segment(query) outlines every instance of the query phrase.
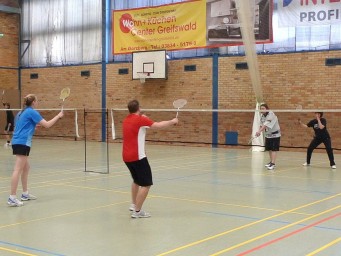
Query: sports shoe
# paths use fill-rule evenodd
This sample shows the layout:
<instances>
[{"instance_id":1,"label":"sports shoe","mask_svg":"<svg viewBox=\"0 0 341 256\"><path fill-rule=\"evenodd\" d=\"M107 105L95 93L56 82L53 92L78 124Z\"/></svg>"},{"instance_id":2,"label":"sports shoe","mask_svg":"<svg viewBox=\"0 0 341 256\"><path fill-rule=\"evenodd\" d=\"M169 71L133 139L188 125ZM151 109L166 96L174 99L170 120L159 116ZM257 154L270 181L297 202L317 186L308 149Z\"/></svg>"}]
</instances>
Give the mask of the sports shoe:
<instances>
[{"instance_id":1,"label":"sports shoe","mask_svg":"<svg viewBox=\"0 0 341 256\"><path fill-rule=\"evenodd\" d=\"M16 198L12 199L14 198L9 197L8 200L7 204L12 207L19 207L24 205L24 203L20 201Z\"/></svg>"},{"instance_id":2,"label":"sports shoe","mask_svg":"<svg viewBox=\"0 0 341 256\"><path fill-rule=\"evenodd\" d=\"M22 201L35 200L37 199L37 197L31 194L23 194L22 193L21 198Z\"/></svg>"},{"instance_id":3,"label":"sports shoe","mask_svg":"<svg viewBox=\"0 0 341 256\"><path fill-rule=\"evenodd\" d=\"M302 166L310 166L310 164L306 162L302 164L304 165Z\"/></svg>"},{"instance_id":4,"label":"sports shoe","mask_svg":"<svg viewBox=\"0 0 341 256\"><path fill-rule=\"evenodd\" d=\"M267 168L268 170L272 170L277 166L275 164L271 163L270 164Z\"/></svg>"},{"instance_id":5,"label":"sports shoe","mask_svg":"<svg viewBox=\"0 0 341 256\"><path fill-rule=\"evenodd\" d=\"M142 210L138 211L140 212L135 212L134 210L131 216L133 218L147 218L152 216L148 213Z\"/></svg>"},{"instance_id":6,"label":"sports shoe","mask_svg":"<svg viewBox=\"0 0 341 256\"><path fill-rule=\"evenodd\" d=\"M270 161L269 163L265 165L265 167L269 167L272 163Z\"/></svg>"},{"instance_id":7,"label":"sports shoe","mask_svg":"<svg viewBox=\"0 0 341 256\"><path fill-rule=\"evenodd\" d=\"M332 169L336 169L336 165L332 165L331 167Z\"/></svg>"},{"instance_id":8,"label":"sports shoe","mask_svg":"<svg viewBox=\"0 0 341 256\"><path fill-rule=\"evenodd\" d=\"M135 204L131 204L129 208L129 211L135 211Z\"/></svg>"}]
</instances>

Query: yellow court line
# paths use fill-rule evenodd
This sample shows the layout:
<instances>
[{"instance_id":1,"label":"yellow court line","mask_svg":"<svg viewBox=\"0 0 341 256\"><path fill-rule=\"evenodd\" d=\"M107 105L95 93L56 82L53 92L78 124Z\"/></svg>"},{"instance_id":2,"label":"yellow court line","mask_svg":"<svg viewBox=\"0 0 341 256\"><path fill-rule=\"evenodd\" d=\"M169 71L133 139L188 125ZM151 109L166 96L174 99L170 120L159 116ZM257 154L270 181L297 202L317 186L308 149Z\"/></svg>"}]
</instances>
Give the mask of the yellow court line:
<instances>
[{"instance_id":1,"label":"yellow court line","mask_svg":"<svg viewBox=\"0 0 341 256\"><path fill-rule=\"evenodd\" d=\"M341 205L335 207L330 209L311 216L301 220L287 225L269 232L264 234L248 240L238 244L225 249L212 254L209 256L216 256L221 254L232 250L250 243L255 241L273 234L288 228L294 226L303 222L320 216L324 214L328 213L337 209L341 208Z\"/></svg>"},{"instance_id":2,"label":"yellow court line","mask_svg":"<svg viewBox=\"0 0 341 256\"><path fill-rule=\"evenodd\" d=\"M85 180L83 180L78 177L73 177L71 178L65 178L50 180L48 181L32 182L30 186L31 188L35 188L48 187L52 185L59 185L76 182L80 182L85 181ZM90 177L86 177L86 182L87 181L93 181L104 178L103 177L103 176L94 176ZM111 175L110 178L115 178L123 176L129 176L129 173L125 174L119 174ZM0 195L2 193L8 193L8 190L4 191L0 191ZM60 182L64 182L65 180L65 183L57 183ZM4 189L2 188L0 188L0 189ZM44 184L46 185L41 185Z\"/></svg>"},{"instance_id":3,"label":"yellow court line","mask_svg":"<svg viewBox=\"0 0 341 256\"><path fill-rule=\"evenodd\" d=\"M129 194L131 193L129 189L129 191L124 191L109 189L104 189L95 187L83 186L72 185L65 183L58 184L57 182L57 184L53 184L53 185L64 186L78 188L80 188L92 190L96 190L100 191L111 192L123 194Z\"/></svg>"},{"instance_id":4,"label":"yellow court line","mask_svg":"<svg viewBox=\"0 0 341 256\"><path fill-rule=\"evenodd\" d=\"M150 194L149 193L148 198L158 198L176 200L190 202L199 203L212 204L217 205L230 206L242 208L253 209L270 211L279 212L286 212L283 210L275 209L258 207L254 206L242 205L234 204L230 204L218 202L214 202L201 200L190 199L184 198L179 198L175 197L163 196ZM65 183L57 184L59 183L53 185L57 185L64 186L79 188L94 190L110 192L118 193L123 194L128 194L131 192L129 191L125 191L109 189L104 189L95 187L91 187L78 185L72 185ZM302 213L294 211L290 213L301 215L307 215L309 216L313 214Z\"/></svg>"},{"instance_id":5,"label":"yellow court line","mask_svg":"<svg viewBox=\"0 0 341 256\"><path fill-rule=\"evenodd\" d=\"M63 213L51 216L35 219L34 219L27 221L20 222L4 225L0 226L0 230L1 229L18 225L31 223L39 221L51 219L59 217L62 217L79 213L95 210L101 209L117 205L130 203L132 201L128 200L130 201L123 201L116 203L105 205L100 206L91 208L84 209L70 212Z\"/></svg>"},{"instance_id":6,"label":"yellow court line","mask_svg":"<svg viewBox=\"0 0 341 256\"><path fill-rule=\"evenodd\" d=\"M168 251L157 255L158 256L162 256L170 254L189 247L203 243L208 241L225 235L233 232L247 228L266 221L286 214L291 213L300 209L302 209L325 201L330 200L341 195L341 193L334 195L323 199L306 204L278 214L273 215L263 219L247 224L234 229L225 231L215 235L184 245Z\"/></svg>"},{"instance_id":7,"label":"yellow court line","mask_svg":"<svg viewBox=\"0 0 341 256\"><path fill-rule=\"evenodd\" d=\"M341 242L341 237L339 237L339 238L333 241L318 249L306 255L307 256L311 256L315 255L320 252L335 244L339 242Z\"/></svg>"},{"instance_id":8,"label":"yellow court line","mask_svg":"<svg viewBox=\"0 0 341 256\"><path fill-rule=\"evenodd\" d=\"M208 204L220 205L225 206L231 206L235 207L251 209L262 210L277 212L285 212L284 210L267 208L253 206L245 205L233 204L217 202L208 201L191 199L183 198L171 197L167 196L153 195L152 194L148 197L153 198L158 198L176 200L190 202ZM296 212L290 212L294 214L305 215L309 216L313 214L311 214Z\"/></svg>"},{"instance_id":9,"label":"yellow court line","mask_svg":"<svg viewBox=\"0 0 341 256\"><path fill-rule=\"evenodd\" d=\"M6 248L2 247L0 247L0 250L6 251L22 255L31 256L37 256L39 255L27 253L19 251Z\"/></svg>"}]
</instances>

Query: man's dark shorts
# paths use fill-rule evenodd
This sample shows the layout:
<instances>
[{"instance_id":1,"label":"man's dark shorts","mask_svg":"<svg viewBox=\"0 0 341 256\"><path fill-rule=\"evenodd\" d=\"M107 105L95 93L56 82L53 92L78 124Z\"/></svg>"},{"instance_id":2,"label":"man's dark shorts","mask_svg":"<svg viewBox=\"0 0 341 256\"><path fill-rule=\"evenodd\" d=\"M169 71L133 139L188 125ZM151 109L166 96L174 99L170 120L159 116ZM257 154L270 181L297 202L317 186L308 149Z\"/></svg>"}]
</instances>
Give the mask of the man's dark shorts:
<instances>
[{"instance_id":1,"label":"man's dark shorts","mask_svg":"<svg viewBox=\"0 0 341 256\"><path fill-rule=\"evenodd\" d=\"M153 185L151 168L148 161L146 157L142 159L137 161L131 162L125 162L130 172L133 179L134 183L140 186L145 187Z\"/></svg>"},{"instance_id":2,"label":"man's dark shorts","mask_svg":"<svg viewBox=\"0 0 341 256\"><path fill-rule=\"evenodd\" d=\"M279 151L280 143L280 137L276 137L274 138L265 138L265 150L268 151Z\"/></svg>"}]
</instances>

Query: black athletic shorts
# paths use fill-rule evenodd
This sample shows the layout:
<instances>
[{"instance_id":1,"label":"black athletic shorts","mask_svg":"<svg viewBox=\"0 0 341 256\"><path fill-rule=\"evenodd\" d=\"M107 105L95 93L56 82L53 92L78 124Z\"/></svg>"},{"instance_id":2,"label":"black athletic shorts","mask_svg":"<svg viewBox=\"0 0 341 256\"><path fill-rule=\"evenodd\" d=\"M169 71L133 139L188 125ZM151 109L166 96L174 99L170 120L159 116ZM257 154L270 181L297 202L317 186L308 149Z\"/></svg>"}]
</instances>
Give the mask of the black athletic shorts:
<instances>
[{"instance_id":1,"label":"black athletic shorts","mask_svg":"<svg viewBox=\"0 0 341 256\"><path fill-rule=\"evenodd\" d=\"M14 144L13 146L12 144L13 154L14 155L18 155L29 156L30 151L30 147L25 145L18 144Z\"/></svg>"},{"instance_id":2,"label":"black athletic shorts","mask_svg":"<svg viewBox=\"0 0 341 256\"><path fill-rule=\"evenodd\" d=\"M280 137L276 137L274 138L265 138L265 150L268 151L279 151L280 143Z\"/></svg>"},{"instance_id":3,"label":"black athletic shorts","mask_svg":"<svg viewBox=\"0 0 341 256\"><path fill-rule=\"evenodd\" d=\"M9 132L13 132L14 128L14 126L12 125L9 126L8 122L5 127L5 131Z\"/></svg>"},{"instance_id":4,"label":"black athletic shorts","mask_svg":"<svg viewBox=\"0 0 341 256\"><path fill-rule=\"evenodd\" d=\"M125 162L125 163L129 170L133 179L134 183L140 186L145 187L153 185L151 168L148 161L146 157L142 159L137 161L131 162Z\"/></svg>"}]
</instances>

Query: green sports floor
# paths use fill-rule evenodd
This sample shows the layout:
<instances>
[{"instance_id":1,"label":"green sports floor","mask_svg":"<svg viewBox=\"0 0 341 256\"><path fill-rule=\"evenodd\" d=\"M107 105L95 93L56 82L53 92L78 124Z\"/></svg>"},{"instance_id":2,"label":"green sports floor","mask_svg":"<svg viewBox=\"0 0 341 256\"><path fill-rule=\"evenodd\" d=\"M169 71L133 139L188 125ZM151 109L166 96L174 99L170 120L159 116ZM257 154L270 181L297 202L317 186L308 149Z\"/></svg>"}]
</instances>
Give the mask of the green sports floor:
<instances>
[{"instance_id":1,"label":"green sports floor","mask_svg":"<svg viewBox=\"0 0 341 256\"><path fill-rule=\"evenodd\" d=\"M146 144L147 153L153 172L154 184L143 208L153 216L145 219L131 219L129 210L131 177L121 158L121 144L109 144L109 174L98 173L107 171L107 144L98 142L87 143L87 156L85 161L84 141L67 141L34 139L30 157L31 171L29 178L30 192L39 198L34 201L27 201L23 207L8 207L7 203L14 160L10 149L0 148L0 190L2 201L0 205L0 256L23 255L66 256L151 256L155 255L186 256L224 255L281 256L341 256L341 154L335 154L337 169L331 171L326 153L314 153L311 167L301 166L305 161L305 152L279 152L277 167L274 171L268 171L264 166L268 161L268 154L263 152L251 152L247 149L172 146ZM18 197L22 191L19 184ZM89 172L85 172L85 163Z\"/></svg>"}]
</instances>

